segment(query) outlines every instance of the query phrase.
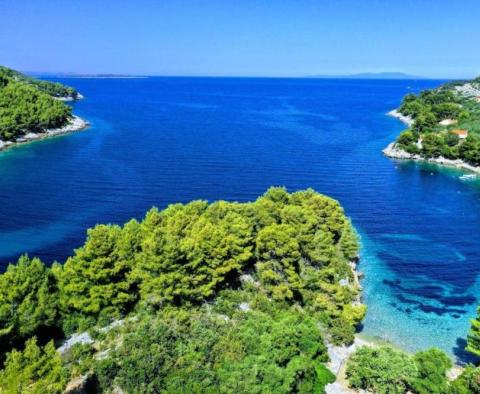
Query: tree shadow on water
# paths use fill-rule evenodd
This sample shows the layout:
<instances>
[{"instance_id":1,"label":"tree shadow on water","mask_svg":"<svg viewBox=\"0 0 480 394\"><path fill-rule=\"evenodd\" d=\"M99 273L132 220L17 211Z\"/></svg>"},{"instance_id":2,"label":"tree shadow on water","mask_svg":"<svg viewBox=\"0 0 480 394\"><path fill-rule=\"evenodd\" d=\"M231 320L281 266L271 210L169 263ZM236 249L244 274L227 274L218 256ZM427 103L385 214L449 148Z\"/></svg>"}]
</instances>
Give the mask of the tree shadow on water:
<instances>
[{"instance_id":1,"label":"tree shadow on water","mask_svg":"<svg viewBox=\"0 0 480 394\"><path fill-rule=\"evenodd\" d=\"M480 359L479 357L475 356L467 351L465 350L467 343L466 339L461 337L456 339L456 345L452 350L457 360L457 362L461 365L465 365L471 363L476 365L479 363Z\"/></svg>"}]
</instances>

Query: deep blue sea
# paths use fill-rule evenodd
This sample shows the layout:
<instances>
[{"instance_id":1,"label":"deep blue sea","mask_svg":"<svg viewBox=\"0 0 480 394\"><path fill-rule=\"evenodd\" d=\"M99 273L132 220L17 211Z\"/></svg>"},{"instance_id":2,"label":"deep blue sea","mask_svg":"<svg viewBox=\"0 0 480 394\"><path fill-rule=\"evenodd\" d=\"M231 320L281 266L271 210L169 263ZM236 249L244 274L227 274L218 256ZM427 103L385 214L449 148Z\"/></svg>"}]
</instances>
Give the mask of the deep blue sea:
<instances>
[{"instance_id":1,"label":"deep blue sea","mask_svg":"<svg viewBox=\"0 0 480 394\"><path fill-rule=\"evenodd\" d=\"M459 356L480 292L480 187L478 183L459 181L459 172L428 165L396 162L383 157L381 151L402 129L404 125L384 114L397 106L404 94L439 85L442 81L208 78L82 79L57 79L76 87L86 98L74 104L74 112L93 124L87 131L25 145L0 154L0 260L4 266L26 252L49 262L62 261L84 242L86 229L98 223L122 223L133 217L141 218L152 205L162 208L171 203L202 199L253 200L271 185L284 185L291 191L311 187L340 201L362 235L363 249L360 270L364 272L364 300L369 308L363 331L365 335L388 340L408 350L437 346Z\"/></svg>"}]
</instances>

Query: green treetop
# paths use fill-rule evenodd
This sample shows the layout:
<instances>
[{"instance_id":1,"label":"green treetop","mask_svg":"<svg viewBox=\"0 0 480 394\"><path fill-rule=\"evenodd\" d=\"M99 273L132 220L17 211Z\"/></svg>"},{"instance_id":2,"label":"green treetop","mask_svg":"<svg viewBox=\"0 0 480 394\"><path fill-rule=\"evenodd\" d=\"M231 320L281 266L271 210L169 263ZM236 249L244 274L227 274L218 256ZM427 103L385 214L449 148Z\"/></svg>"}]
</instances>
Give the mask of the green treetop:
<instances>
[{"instance_id":1,"label":"green treetop","mask_svg":"<svg viewBox=\"0 0 480 394\"><path fill-rule=\"evenodd\" d=\"M35 337L26 342L25 350L21 351L14 350L8 354L5 364L4 369L0 371L0 392L7 394L61 394L67 382L67 375L66 370L62 367L62 363L59 355L55 349L53 342L49 342L44 348L38 346Z\"/></svg>"},{"instance_id":2,"label":"green treetop","mask_svg":"<svg viewBox=\"0 0 480 394\"><path fill-rule=\"evenodd\" d=\"M16 265L9 265L5 273L0 275L0 339L3 349L7 348L20 340L36 334L43 328L54 327L59 316L57 307L58 291L54 277L48 268L38 259L30 259L26 256L22 256Z\"/></svg>"}]
</instances>

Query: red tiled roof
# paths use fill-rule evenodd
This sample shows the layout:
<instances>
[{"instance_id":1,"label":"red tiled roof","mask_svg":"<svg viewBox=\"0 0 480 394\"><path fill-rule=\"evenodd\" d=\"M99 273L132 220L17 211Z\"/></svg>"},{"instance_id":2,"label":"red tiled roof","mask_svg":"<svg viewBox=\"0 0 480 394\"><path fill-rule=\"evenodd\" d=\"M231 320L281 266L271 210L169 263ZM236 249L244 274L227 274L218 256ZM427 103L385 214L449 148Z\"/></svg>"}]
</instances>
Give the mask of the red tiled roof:
<instances>
[{"instance_id":1,"label":"red tiled roof","mask_svg":"<svg viewBox=\"0 0 480 394\"><path fill-rule=\"evenodd\" d=\"M468 130L456 129L458 130L454 130L451 132L460 136L464 136L468 135Z\"/></svg>"}]
</instances>

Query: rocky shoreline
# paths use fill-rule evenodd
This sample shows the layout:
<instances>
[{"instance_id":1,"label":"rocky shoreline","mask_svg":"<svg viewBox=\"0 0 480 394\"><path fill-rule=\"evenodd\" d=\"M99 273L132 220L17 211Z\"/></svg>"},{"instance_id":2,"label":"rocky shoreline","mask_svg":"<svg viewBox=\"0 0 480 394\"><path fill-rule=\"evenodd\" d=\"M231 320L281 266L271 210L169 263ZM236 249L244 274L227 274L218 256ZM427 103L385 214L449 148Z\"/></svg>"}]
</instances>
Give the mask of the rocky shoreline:
<instances>
[{"instance_id":1,"label":"rocky shoreline","mask_svg":"<svg viewBox=\"0 0 480 394\"><path fill-rule=\"evenodd\" d=\"M353 343L349 345L337 346L327 343L327 349L330 360L327 365L330 370L335 374L337 379L334 383L328 384L325 388L327 394L342 394L357 393L357 391L353 390L348 387L348 382L345 376L345 371L346 363L349 358L359 347L366 346L376 346L376 343L365 339L356 334ZM352 303L357 304L361 303L361 292L362 288L360 282L363 274L357 270L358 257L349 263L353 277L353 284L360 289L360 293Z\"/></svg>"},{"instance_id":2,"label":"rocky shoreline","mask_svg":"<svg viewBox=\"0 0 480 394\"><path fill-rule=\"evenodd\" d=\"M20 144L32 142L38 140L61 135L73 132L80 131L88 127L89 123L77 116L74 115L68 124L60 128L52 129L48 129L38 133L29 132L17 138L13 141L6 141L0 140L0 151L2 151L18 145Z\"/></svg>"},{"instance_id":3,"label":"rocky shoreline","mask_svg":"<svg viewBox=\"0 0 480 394\"><path fill-rule=\"evenodd\" d=\"M394 159L420 161L427 162L472 172L480 174L480 168L467 163L460 159L452 160L441 156L434 158L425 158L417 154L411 154L399 148L394 141L392 142L382 151L385 156ZM397 110L388 111L388 115L394 117L410 127L412 126L413 120L411 117L403 115Z\"/></svg>"},{"instance_id":4,"label":"rocky shoreline","mask_svg":"<svg viewBox=\"0 0 480 394\"><path fill-rule=\"evenodd\" d=\"M442 156L435 158L425 158L417 154L411 154L397 147L395 142L392 142L382 151L384 155L388 157L393 159L408 160L421 161L426 162L468 171L480 174L480 167L473 166L465 162L460 159L454 160L448 159Z\"/></svg>"},{"instance_id":5,"label":"rocky shoreline","mask_svg":"<svg viewBox=\"0 0 480 394\"><path fill-rule=\"evenodd\" d=\"M60 101L64 101L68 102L73 101L80 100L84 98L84 96L79 93L77 93L76 97L71 96L59 97L52 97L55 99Z\"/></svg>"},{"instance_id":6,"label":"rocky shoreline","mask_svg":"<svg viewBox=\"0 0 480 394\"><path fill-rule=\"evenodd\" d=\"M413 124L413 119L409 116L404 115L400 113L397 109L395 109L391 111L386 114L399 120L403 123L409 127L411 127Z\"/></svg>"}]
</instances>

